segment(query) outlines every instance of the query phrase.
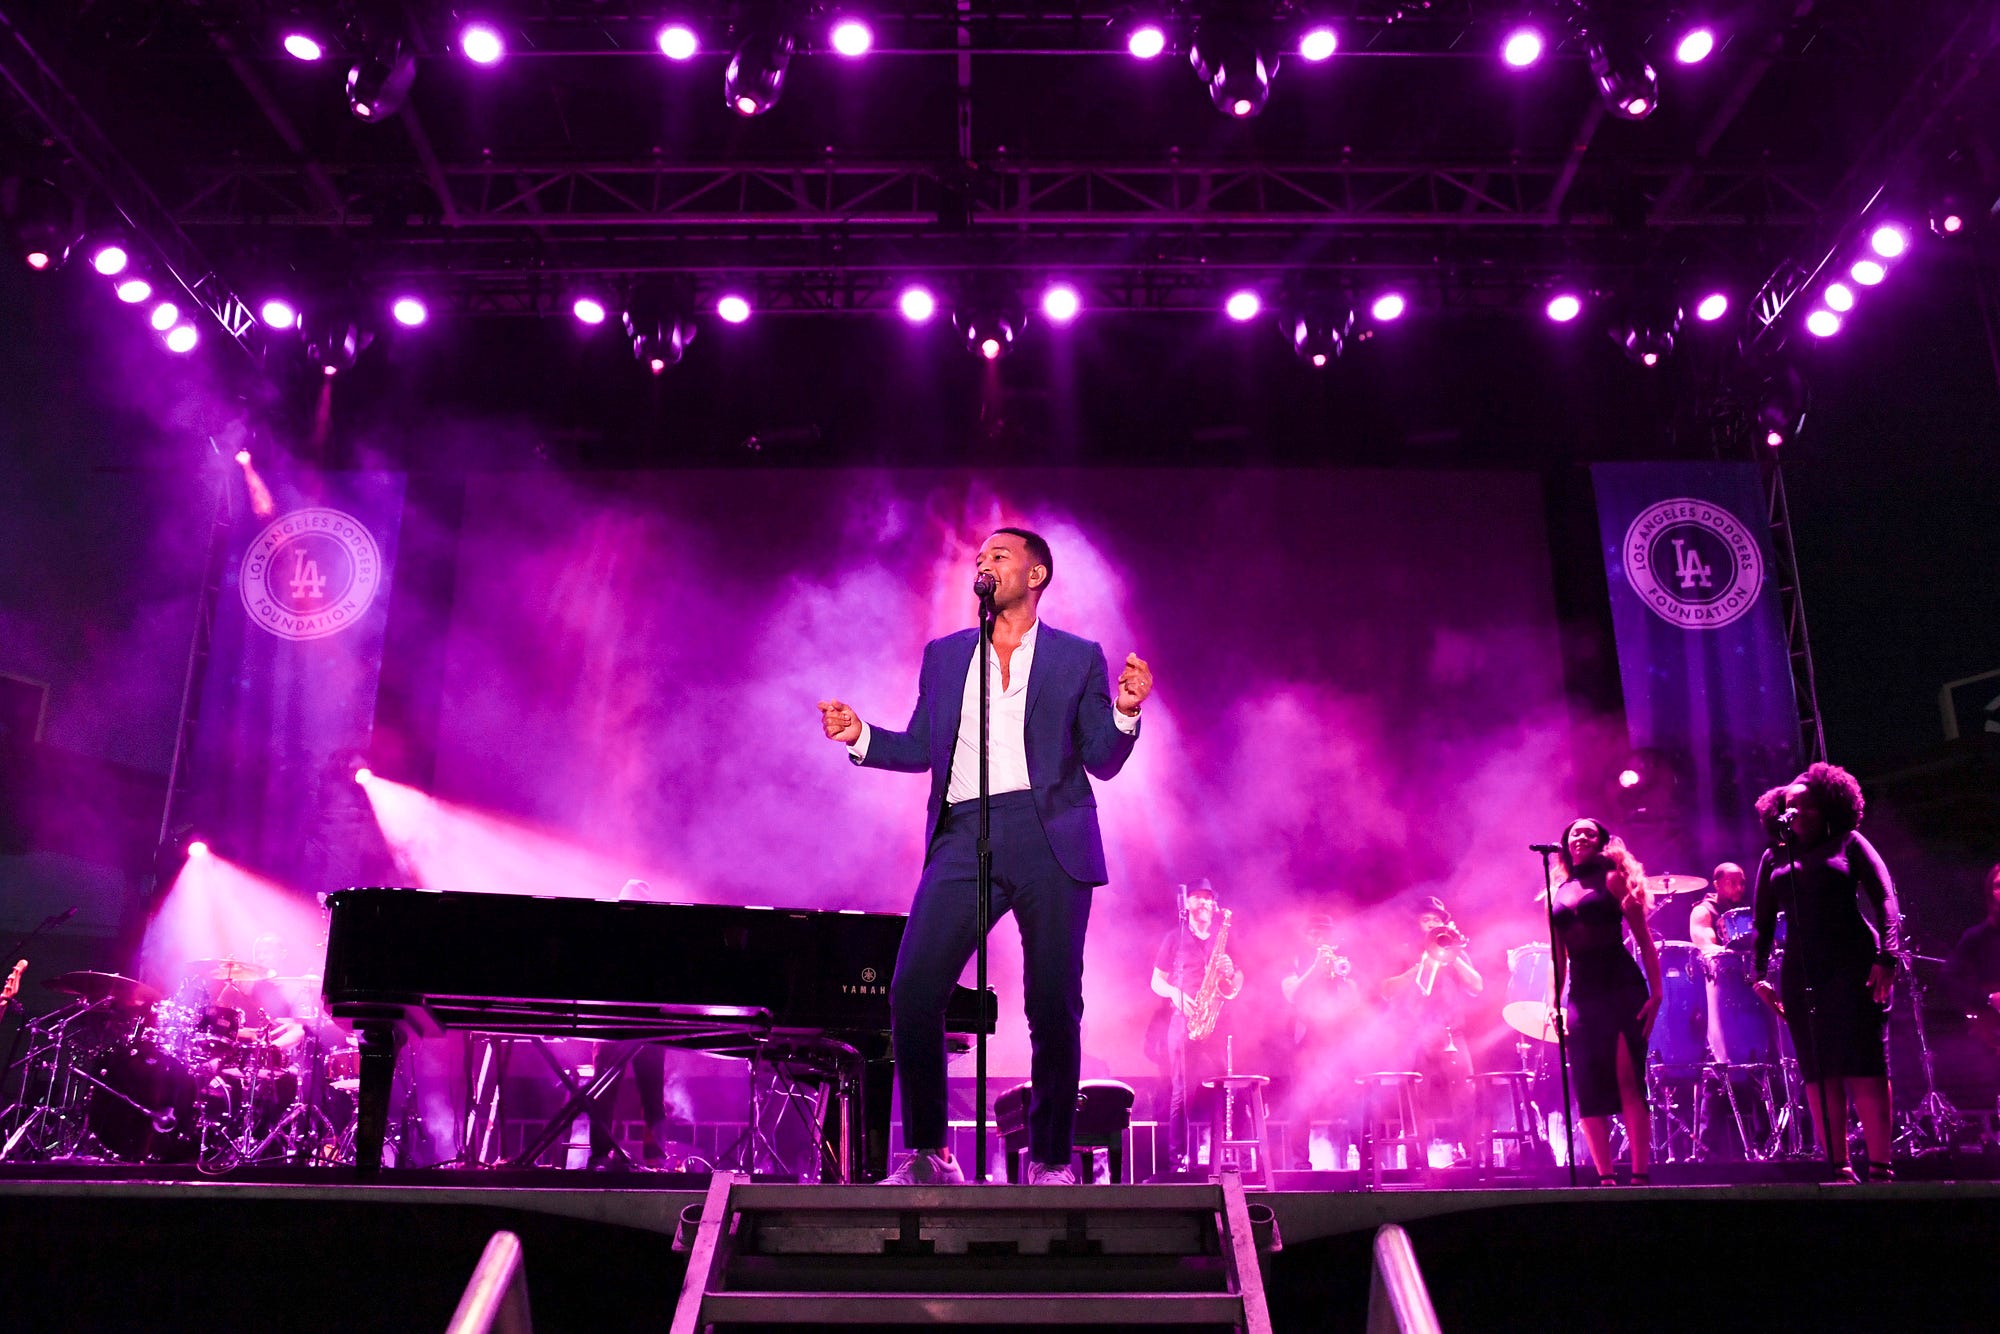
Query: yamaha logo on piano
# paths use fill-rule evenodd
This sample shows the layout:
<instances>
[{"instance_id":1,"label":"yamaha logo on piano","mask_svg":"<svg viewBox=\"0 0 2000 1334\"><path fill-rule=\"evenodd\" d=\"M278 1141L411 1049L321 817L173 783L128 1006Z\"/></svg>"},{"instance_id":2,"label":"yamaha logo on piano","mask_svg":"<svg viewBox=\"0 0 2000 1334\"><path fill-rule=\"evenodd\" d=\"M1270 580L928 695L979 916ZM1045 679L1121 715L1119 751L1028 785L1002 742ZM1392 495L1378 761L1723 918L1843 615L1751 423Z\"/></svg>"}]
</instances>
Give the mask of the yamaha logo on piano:
<instances>
[{"instance_id":1,"label":"yamaha logo on piano","mask_svg":"<svg viewBox=\"0 0 2000 1334\"><path fill-rule=\"evenodd\" d=\"M860 975L863 985L845 984L842 988L843 994L856 995L887 995L887 986L877 984L880 975L876 969L871 966L862 968Z\"/></svg>"}]
</instances>

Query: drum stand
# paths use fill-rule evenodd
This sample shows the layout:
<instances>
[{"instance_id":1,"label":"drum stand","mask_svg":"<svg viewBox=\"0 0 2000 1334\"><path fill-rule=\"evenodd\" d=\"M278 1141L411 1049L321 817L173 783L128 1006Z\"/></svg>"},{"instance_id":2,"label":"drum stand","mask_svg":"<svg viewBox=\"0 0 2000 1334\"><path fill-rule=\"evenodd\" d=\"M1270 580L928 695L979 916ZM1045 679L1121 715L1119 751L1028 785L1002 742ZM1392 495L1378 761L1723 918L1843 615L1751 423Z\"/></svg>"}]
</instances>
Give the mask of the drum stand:
<instances>
[{"instance_id":1,"label":"drum stand","mask_svg":"<svg viewBox=\"0 0 2000 1334\"><path fill-rule=\"evenodd\" d=\"M1904 1124L1892 1147L1913 1155L1923 1147L1948 1148L1966 1124L1966 1117L1937 1089L1934 1054L1928 1036L1918 984L1908 958L1897 971L1909 979L1907 990L1920 1052L1920 1062L1926 1094L1916 1107L1904 1116ZM1920 1145L1919 1140L1928 1140L1928 1145Z\"/></svg>"},{"instance_id":2,"label":"drum stand","mask_svg":"<svg viewBox=\"0 0 2000 1334\"><path fill-rule=\"evenodd\" d=\"M1747 1162L1765 1162L1777 1155L1784 1128L1778 1113L1774 1087L1774 1068L1768 1064L1734 1064L1712 1062L1702 1070L1694 1107L1694 1161L1707 1161L1710 1156L1706 1137L1709 1125L1707 1113L1714 1090L1719 1089L1729 1108L1732 1123ZM1767 1129L1754 1144L1737 1087L1739 1080L1749 1083L1764 1111Z\"/></svg>"},{"instance_id":3,"label":"drum stand","mask_svg":"<svg viewBox=\"0 0 2000 1334\"><path fill-rule=\"evenodd\" d=\"M1700 1099L1703 1079L1700 1074L1670 1074L1666 1066L1656 1062L1647 1071L1647 1100L1652 1112L1653 1161L1664 1163L1695 1160L1700 1154ZM1686 1089L1688 1119L1684 1119L1676 1109L1675 1093L1679 1087ZM1677 1145L1684 1142L1688 1145L1686 1153L1677 1152Z\"/></svg>"}]
</instances>

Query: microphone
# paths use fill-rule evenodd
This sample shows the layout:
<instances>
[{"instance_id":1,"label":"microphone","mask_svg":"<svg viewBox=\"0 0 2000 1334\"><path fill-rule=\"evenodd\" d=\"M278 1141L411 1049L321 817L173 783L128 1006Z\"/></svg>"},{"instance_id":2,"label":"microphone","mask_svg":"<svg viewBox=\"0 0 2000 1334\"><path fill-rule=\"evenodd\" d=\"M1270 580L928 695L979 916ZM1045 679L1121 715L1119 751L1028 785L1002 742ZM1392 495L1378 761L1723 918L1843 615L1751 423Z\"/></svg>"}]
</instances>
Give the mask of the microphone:
<instances>
[{"instance_id":1,"label":"microphone","mask_svg":"<svg viewBox=\"0 0 2000 1334\"><path fill-rule=\"evenodd\" d=\"M51 917L47 923L49 927L59 926L74 918L79 910L77 906L72 905L60 913Z\"/></svg>"},{"instance_id":2,"label":"microphone","mask_svg":"<svg viewBox=\"0 0 2000 1334\"><path fill-rule=\"evenodd\" d=\"M997 590L997 579L990 573L982 572L976 576L973 586L973 590L980 599L990 599Z\"/></svg>"},{"instance_id":3,"label":"microphone","mask_svg":"<svg viewBox=\"0 0 2000 1334\"><path fill-rule=\"evenodd\" d=\"M1527 846L1531 852L1553 855L1561 855L1562 849L1559 844L1533 843Z\"/></svg>"}]
</instances>

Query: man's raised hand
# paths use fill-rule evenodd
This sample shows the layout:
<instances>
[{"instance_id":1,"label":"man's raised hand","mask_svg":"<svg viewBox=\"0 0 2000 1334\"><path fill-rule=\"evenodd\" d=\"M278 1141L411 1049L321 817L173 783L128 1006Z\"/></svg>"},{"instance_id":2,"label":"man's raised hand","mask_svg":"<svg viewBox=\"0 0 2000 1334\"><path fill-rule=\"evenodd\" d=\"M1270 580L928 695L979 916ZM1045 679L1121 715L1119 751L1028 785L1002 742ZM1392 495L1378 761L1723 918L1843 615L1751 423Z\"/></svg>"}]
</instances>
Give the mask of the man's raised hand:
<instances>
[{"instance_id":1,"label":"man's raised hand","mask_svg":"<svg viewBox=\"0 0 2000 1334\"><path fill-rule=\"evenodd\" d=\"M862 722L850 707L837 700L827 700L818 702L826 737L851 746L861 738Z\"/></svg>"},{"instance_id":2,"label":"man's raised hand","mask_svg":"<svg viewBox=\"0 0 2000 1334\"><path fill-rule=\"evenodd\" d=\"M1153 688L1153 677L1149 665L1135 653L1129 653L1117 682L1116 707L1129 716L1136 715Z\"/></svg>"}]
</instances>

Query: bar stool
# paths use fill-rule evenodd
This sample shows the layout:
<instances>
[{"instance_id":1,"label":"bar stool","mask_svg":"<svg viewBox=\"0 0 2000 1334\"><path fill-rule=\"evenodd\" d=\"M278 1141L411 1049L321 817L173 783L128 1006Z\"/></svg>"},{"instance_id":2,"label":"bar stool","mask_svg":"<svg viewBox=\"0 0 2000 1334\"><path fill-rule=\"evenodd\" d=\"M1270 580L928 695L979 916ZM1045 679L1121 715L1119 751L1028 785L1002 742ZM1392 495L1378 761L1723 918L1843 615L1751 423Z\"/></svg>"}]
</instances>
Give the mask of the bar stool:
<instances>
[{"instance_id":1,"label":"bar stool","mask_svg":"<svg viewBox=\"0 0 2000 1334\"><path fill-rule=\"evenodd\" d=\"M1074 1155L1089 1153L1078 1180L1094 1181L1094 1150L1105 1149L1111 1183L1123 1183L1126 1161L1125 1142L1137 1093L1130 1086L1115 1080L1088 1080L1079 1085L1073 1135ZM1029 1150L1028 1112L1032 1094L1032 1085L1024 1081L1002 1092L995 1100L994 1117L1005 1155L1008 1182L1019 1183L1023 1173L1022 1164Z\"/></svg>"},{"instance_id":2,"label":"bar stool","mask_svg":"<svg viewBox=\"0 0 2000 1334\"><path fill-rule=\"evenodd\" d=\"M1203 1088L1215 1091L1211 1106L1210 1173L1219 1177L1227 1150L1254 1152L1255 1172L1243 1171L1243 1186L1269 1189L1272 1185L1272 1169L1264 1093L1270 1077L1261 1075L1230 1074L1204 1081ZM1232 1093L1239 1112L1249 1115L1249 1133L1245 1136L1234 1136L1225 1122ZM1240 1156L1233 1154L1239 1168L1243 1167Z\"/></svg>"},{"instance_id":3,"label":"bar stool","mask_svg":"<svg viewBox=\"0 0 2000 1334\"><path fill-rule=\"evenodd\" d=\"M1419 1072L1376 1072L1356 1077L1364 1092L1363 1139L1362 1151L1371 1189L1382 1185L1383 1158L1401 1148L1405 1166L1421 1169L1428 1165L1428 1149L1421 1132L1416 1101L1416 1088L1424 1078Z\"/></svg>"},{"instance_id":4,"label":"bar stool","mask_svg":"<svg viewBox=\"0 0 2000 1334\"><path fill-rule=\"evenodd\" d=\"M1523 1070L1498 1070L1474 1074L1477 1113L1481 1127L1477 1151L1480 1167L1489 1169L1505 1167L1504 1143L1514 1144L1514 1169L1525 1169L1537 1158L1541 1137L1537 1130L1532 1104L1531 1073ZM1509 1125L1503 1129L1496 1114L1503 1104L1507 1109Z\"/></svg>"}]
</instances>

